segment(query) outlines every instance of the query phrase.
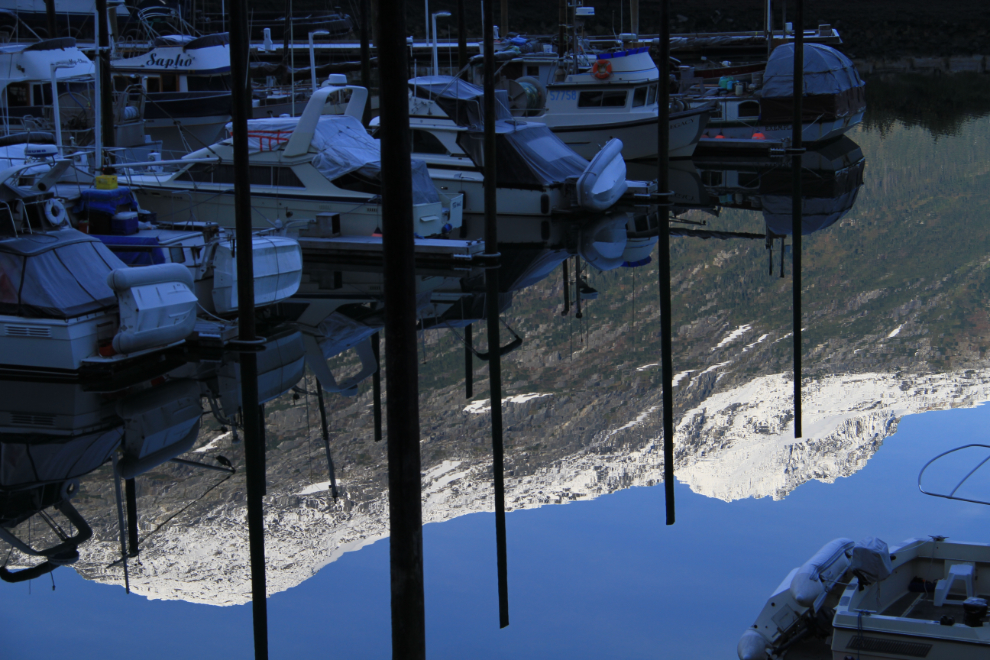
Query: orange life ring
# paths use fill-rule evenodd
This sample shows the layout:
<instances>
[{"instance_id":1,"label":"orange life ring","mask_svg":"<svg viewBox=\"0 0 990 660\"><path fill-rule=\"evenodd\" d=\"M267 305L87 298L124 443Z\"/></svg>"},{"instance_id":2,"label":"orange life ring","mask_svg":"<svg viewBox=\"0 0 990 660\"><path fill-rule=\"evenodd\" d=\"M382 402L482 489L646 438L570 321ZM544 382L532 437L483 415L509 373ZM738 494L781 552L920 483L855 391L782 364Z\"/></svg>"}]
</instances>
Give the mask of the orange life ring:
<instances>
[{"instance_id":1,"label":"orange life ring","mask_svg":"<svg viewBox=\"0 0 990 660\"><path fill-rule=\"evenodd\" d=\"M603 80L609 78L612 74L612 66L610 60L598 59L592 66L592 72L595 78Z\"/></svg>"}]
</instances>

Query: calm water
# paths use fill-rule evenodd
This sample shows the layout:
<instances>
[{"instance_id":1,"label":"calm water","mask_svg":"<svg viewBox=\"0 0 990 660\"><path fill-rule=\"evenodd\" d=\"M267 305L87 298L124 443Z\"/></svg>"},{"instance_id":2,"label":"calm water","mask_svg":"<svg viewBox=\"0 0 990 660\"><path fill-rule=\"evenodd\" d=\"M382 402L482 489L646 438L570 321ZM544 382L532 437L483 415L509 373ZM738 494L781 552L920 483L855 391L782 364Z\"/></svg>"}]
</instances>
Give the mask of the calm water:
<instances>
[{"instance_id":1,"label":"calm water","mask_svg":"<svg viewBox=\"0 0 990 660\"><path fill-rule=\"evenodd\" d=\"M626 233L637 221L620 215L574 225L511 220L502 224L502 318L525 341L503 360L510 627L498 629L487 368L476 358L473 399L464 398L463 319L481 318L483 275L433 271L419 273L420 313L427 327L420 344L424 533L428 653L442 658L735 658L735 643L786 572L835 537L878 536L890 542L931 534L985 542L990 524L988 508L927 497L917 491L917 470L936 453L969 442L988 442L990 386L988 294L990 173L990 109L958 92L982 81L899 78L873 82L869 120L846 139L806 158L805 228L804 247L804 438L793 439L790 238L780 277L781 239L767 248L766 234L789 226L790 169L774 162L700 160L677 166L678 236L672 242L677 524L664 526L659 407L658 275L651 240ZM361 380L356 397L328 395L330 442L341 497L329 498L327 464L304 333L319 336L316 349L341 389L364 374L357 350L380 325L380 280L375 274L327 265L311 268L295 326L277 332L261 361L267 432L266 548L272 657L389 657L390 649L386 447L373 441L371 378ZM84 658L249 657L252 649L249 570L243 470L232 476L166 464L136 478L142 553L128 562L131 595L124 593L112 475L107 465L88 473L72 503L94 529L76 564L26 583L2 585L3 658L48 658L67 651ZM99 449L122 433L169 434L172 440L197 430L180 411L152 418L135 391L112 397L6 382L4 412L58 413L58 426L89 434L46 456L53 470L100 460ZM172 376L224 417L236 410L238 369L231 363L202 362ZM188 457L210 463L218 453L243 467L243 447L208 413ZM563 312L562 262L579 252L588 289L580 318ZM37 515L14 530L38 548L55 540ZM8 569L37 564L2 544ZM484 323L475 323L475 345L485 351Z\"/></svg>"}]
</instances>

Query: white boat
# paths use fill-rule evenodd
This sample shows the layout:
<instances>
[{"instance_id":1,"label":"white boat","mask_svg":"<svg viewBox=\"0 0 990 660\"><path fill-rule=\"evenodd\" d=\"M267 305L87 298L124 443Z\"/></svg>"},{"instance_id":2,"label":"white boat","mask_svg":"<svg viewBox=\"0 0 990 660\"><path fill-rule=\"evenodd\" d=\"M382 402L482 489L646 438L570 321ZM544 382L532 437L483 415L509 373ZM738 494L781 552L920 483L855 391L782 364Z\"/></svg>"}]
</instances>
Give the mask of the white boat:
<instances>
[{"instance_id":1,"label":"white boat","mask_svg":"<svg viewBox=\"0 0 990 660\"><path fill-rule=\"evenodd\" d=\"M0 370L39 372L70 377L87 370L111 372L132 361L182 342L194 329L196 301L188 269L169 263L131 271L97 239L69 227L65 210L49 190L68 164L68 160L15 166L0 173L0 289Z\"/></svg>"},{"instance_id":2,"label":"white boat","mask_svg":"<svg viewBox=\"0 0 990 660\"><path fill-rule=\"evenodd\" d=\"M0 113L4 134L27 132L46 132L54 136L60 134L64 145L86 146L93 142L95 66L77 46L74 38L64 37L25 43L0 44ZM143 144L143 98L125 93L115 94L113 106L116 145L123 147Z\"/></svg>"},{"instance_id":3,"label":"white boat","mask_svg":"<svg viewBox=\"0 0 990 660\"><path fill-rule=\"evenodd\" d=\"M511 61L502 66L502 79L498 85L508 91L513 114L546 124L566 144L584 158L591 159L606 142L615 137L623 141L622 155L627 160L656 158L658 143L658 97L659 71L646 46L599 53L590 70L576 70L569 59L561 61L555 54L534 54L521 56L518 63ZM686 158L692 155L708 121L707 106L688 107L677 99L670 106L669 127L669 158ZM475 67L476 77L481 68Z\"/></svg>"},{"instance_id":4,"label":"white boat","mask_svg":"<svg viewBox=\"0 0 990 660\"><path fill-rule=\"evenodd\" d=\"M511 117L505 104L498 103L496 130L497 207L499 215L550 215L555 213L600 212L612 207L626 194L649 193L650 183L627 181L621 140L610 140L589 162L574 152L543 124ZM483 89L448 75L416 78L410 81L410 124L413 142L413 157L427 162L430 177L442 191L463 193L466 213L484 213L484 131L482 123Z\"/></svg>"},{"instance_id":5,"label":"white boat","mask_svg":"<svg viewBox=\"0 0 990 660\"><path fill-rule=\"evenodd\" d=\"M772 594L752 629L744 633L737 650L741 660L753 660L780 656L795 642L813 632L830 640L831 659L881 660L923 658L930 660L974 660L990 656L990 630L987 601L990 594L990 544L947 541L943 536L910 539L892 547L877 539L867 539L855 544L847 538L834 540L800 569L795 569Z\"/></svg>"},{"instance_id":6,"label":"white boat","mask_svg":"<svg viewBox=\"0 0 990 660\"><path fill-rule=\"evenodd\" d=\"M692 107L713 107L704 138L756 139L789 143L792 136L794 83L793 78L794 44L778 46L772 53L762 76L749 74L736 80L727 80L719 87L703 85L702 81L693 77L689 69L682 68L681 92L685 101ZM807 146L837 138L862 121L865 110L865 85L852 62L840 52L823 44L804 44L803 116L802 139Z\"/></svg>"},{"instance_id":7,"label":"white boat","mask_svg":"<svg viewBox=\"0 0 990 660\"><path fill-rule=\"evenodd\" d=\"M144 111L146 131L153 141L161 141L163 153L170 157L178 157L219 141L225 137L225 126L231 121L230 52L228 32L195 37L183 34L162 35L155 38L150 51L136 56L113 60L111 64L117 87L139 89L146 102ZM254 118L277 117L294 109L302 110L311 91L308 87L295 93L295 104L288 90L257 90L253 92L252 105Z\"/></svg>"},{"instance_id":8,"label":"white boat","mask_svg":"<svg viewBox=\"0 0 990 660\"><path fill-rule=\"evenodd\" d=\"M368 135L360 121L368 91L361 87L325 85L312 95L301 117L249 120L252 222L256 229L303 227L321 214L338 214L340 235L371 235L382 227L380 144ZM130 186L134 188L142 207L155 213L160 222L177 223L192 221L214 222L222 227L234 228L233 144L230 138L187 155L176 171L132 173L125 176ZM444 235L461 225L463 198L459 193L441 194L431 182L425 164L413 161L414 226L409 229L423 237ZM324 107L332 95L347 89L351 96L344 115L323 115Z\"/></svg>"}]
</instances>

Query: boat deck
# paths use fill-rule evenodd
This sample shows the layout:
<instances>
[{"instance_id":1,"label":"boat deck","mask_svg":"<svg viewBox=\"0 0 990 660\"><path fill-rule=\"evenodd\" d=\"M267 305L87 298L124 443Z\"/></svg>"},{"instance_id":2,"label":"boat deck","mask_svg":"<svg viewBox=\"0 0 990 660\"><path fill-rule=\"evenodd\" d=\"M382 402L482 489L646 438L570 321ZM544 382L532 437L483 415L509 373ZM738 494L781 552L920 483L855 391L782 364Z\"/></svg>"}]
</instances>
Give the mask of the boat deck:
<instances>
[{"instance_id":1,"label":"boat deck","mask_svg":"<svg viewBox=\"0 0 990 660\"><path fill-rule=\"evenodd\" d=\"M944 604L940 607L935 607L933 594L927 593L907 592L888 606L880 615L930 621L939 621L944 616L950 617L961 623L963 618L962 604L966 597L964 595L950 594ZM984 598L990 601L990 596L979 593L979 597Z\"/></svg>"}]
</instances>

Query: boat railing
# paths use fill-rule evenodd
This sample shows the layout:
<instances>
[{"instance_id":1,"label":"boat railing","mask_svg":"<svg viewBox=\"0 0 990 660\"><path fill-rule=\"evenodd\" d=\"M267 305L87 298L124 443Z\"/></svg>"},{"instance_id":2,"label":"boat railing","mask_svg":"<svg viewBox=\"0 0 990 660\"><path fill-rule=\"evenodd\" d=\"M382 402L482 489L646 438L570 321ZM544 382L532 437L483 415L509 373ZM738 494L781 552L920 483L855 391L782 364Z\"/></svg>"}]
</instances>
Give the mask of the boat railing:
<instances>
[{"instance_id":1,"label":"boat railing","mask_svg":"<svg viewBox=\"0 0 990 660\"><path fill-rule=\"evenodd\" d=\"M922 468L918 476L918 488L921 493L935 497L986 505L990 505L990 501L956 495L960 489L979 470L990 461L990 445L973 443L961 446L944 452L929 460ZM926 490L922 483L926 471L937 461L945 457L970 448L978 448L988 450L985 457L981 460L959 480L948 494Z\"/></svg>"}]
</instances>

